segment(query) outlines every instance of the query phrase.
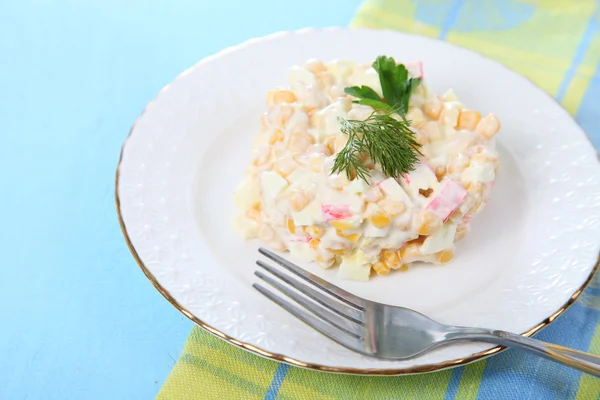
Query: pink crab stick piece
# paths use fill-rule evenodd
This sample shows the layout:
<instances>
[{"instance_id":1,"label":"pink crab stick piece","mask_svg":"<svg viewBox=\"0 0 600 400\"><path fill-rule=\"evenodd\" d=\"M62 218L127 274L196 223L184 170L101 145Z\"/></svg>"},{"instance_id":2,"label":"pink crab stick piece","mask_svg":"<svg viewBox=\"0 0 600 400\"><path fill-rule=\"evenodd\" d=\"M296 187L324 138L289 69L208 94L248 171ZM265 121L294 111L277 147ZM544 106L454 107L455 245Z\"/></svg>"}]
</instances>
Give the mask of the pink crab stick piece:
<instances>
[{"instance_id":1,"label":"pink crab stick piece","mask_svg":"<svg viewBox=\"0 0 600 400\"><path fill-rule=\"evenodd\" d=\"M352 217L352 214L350 210L350 206L346 204L342 205L329 205L323 204L321 207L322 211L323 219L326 223L327 222L334 220L346 219Z\"/></svg>"},{"instance_id":2,"label":"pink crab stick piece","mask_svg":"<svg viewBox=\"0 0 600 400\"><path fill-rule=\"evenodd\" d=\"M410 185L411 183L410 175L406 173L405 174L404 172L403 177L405 184Z\"/></svg>"},{"instance_id":3,"label":"pink crab stick piece","mask_svg":"<svg viewBox=\"0 0 600 400\"><path fill-rule=\"evenodd\" d=\"M435 195L426 206L426 209L443 219L444 223L447 220L454 210L460 206L468 194L467 190L463 188L461 184L454 180L450 179L444 179L441 184Z\"/></svg>"},{"instance_id":4,"label":"pink crab stick piece","mask_svg":"<svg viewBox=\"0 0 600 400\"><path fill-rule=\"evenodd\" d=\"M290 242L295 243L309 243L312 239L312 237L310 236L295 236L290 239Z\"/></svg>"},{"instance_id":5,"label":"pink crab stick piece","mask_svg":"<svg viewBox=\"0 0 600 400\"><path fill-rule=\"evenodd\" d=\"M423 77L423 66L422 61L418 61L414 62L410 62L404 64L409 73L411 75L422 79Z\"/></svg>"}]
</instances>

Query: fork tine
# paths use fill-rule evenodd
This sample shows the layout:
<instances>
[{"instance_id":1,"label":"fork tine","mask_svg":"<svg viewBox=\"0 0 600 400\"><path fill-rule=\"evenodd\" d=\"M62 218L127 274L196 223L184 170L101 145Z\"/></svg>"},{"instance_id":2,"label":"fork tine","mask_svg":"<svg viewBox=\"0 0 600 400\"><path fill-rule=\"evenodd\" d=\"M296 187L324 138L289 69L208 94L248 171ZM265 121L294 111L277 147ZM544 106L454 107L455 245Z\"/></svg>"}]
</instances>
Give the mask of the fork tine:
<instances>
[{"instance_id":1,"label":"fork tine","mask_svg":"<svg viewBox=\"0 0 600 400\"><path fill-rule=\"evenodd\" d=\"M363 299L352 294L340 288L309 272L304 270L267 249L261 247L258 252L265 256L306 281L316 286L327 293L349 305L361 311L365 311L361 304L363 303Z\"/></svg>"},{"instance_id":2,"label":"fork tine","mask_svg":"<svg viewBox=\"0 0 600 400\"><path fill-rule=\"evenodd\" d=\"M292 278L272 267L262 261L258 260L256 264L273 275L304 294L321 305L352 322L363 325L362 318L362 312L357 310L342 303L334 300L328 296L308 285L296 279Z\"/></svg>"},{"instance_id":3,"label":"fork tine","mask_svg":"<svg viewBox=\"0 0 600 400\"><path fill-rule=\"evenodd\" d=\"M293 300L300 305L320 318L325 322L342 331L358 339L360 338L361 329L358 326L314 303L300 295L278 281L257 270L255 271L255 275Z\"/></svg>"},{"instance_id":4,"label":"fork tine","mask_svg":"<svg viewBox=\"0 0 600 400\"><path fill-rule=\"evenodd\" d=\"M322 334L343 346L360 352L361 347L361 343L359 339L355 338L353 335L349 335L326 323L322 320L291 304L277 295L272 293L259 284L255 283L254 282L253 287L265 296L274 302L294 316Z\"/></svg>"}]
</instances>

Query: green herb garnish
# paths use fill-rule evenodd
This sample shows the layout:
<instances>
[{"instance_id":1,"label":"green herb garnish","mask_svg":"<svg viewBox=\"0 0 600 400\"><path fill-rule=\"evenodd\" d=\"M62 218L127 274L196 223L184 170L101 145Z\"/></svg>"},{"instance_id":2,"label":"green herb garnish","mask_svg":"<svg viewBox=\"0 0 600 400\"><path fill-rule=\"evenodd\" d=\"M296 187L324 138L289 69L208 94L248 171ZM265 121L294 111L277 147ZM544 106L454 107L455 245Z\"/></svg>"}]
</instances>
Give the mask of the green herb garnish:
<instances>
[{"instance_id":1,"label":"green herb garnish","mask_svg":"<svg viewBox=\"0 0 600 400\"><path fill-rule=\"evenodd\" d=\"M380 56L375 61L372 66L378 73L384 98L381 98L372 88L365 86L355 86L345 88L344 92L359 99L353 102L370 106L376 111L364 121L350 120L339 118L342 133L348 134L348 141L344 148L336 155L332 173L340 173L344 171L349 179L353 179L353 175L366 181L369 175L369 168L363 164L366 156L375 163L380 165L383 173L389 177L398 177L402 174L413 170L418 159L420 144L414 139L414 133L410 128L410 122L404 117L408 109L410 97L413 91L421 82L421 78L409 78L407 68L401 64L397 65L392 57ZM398 119L391 116L397 114L402 118ZM377 114L378 111L385 114Z\"/></svg>"},{"instance_id":2,"label":"green herb garnish","mask_svg":"<svg viewBox=\"0 0 600 400\"><path fill-rule=\"evenodd\" d=\"M379 110L394 111L393 107L384 102L375 91L371 88L367 86L355 86L351 87L344 88L344 93L354 96L360 99L352 102L355 103L370 106L375 110Z\"/></svg>"},{"instance_id":3,"label":"green herb garnish","mask_svg":"<svg viewBox=\"0 0 600 400\"><path fill-rule=\"evenodd\" d=\"M421 145L414 139L414 132L409 129L410 121L394 119L390 114L379 114L373 113L365 121L349 120L337 117L341 124L341 131L348 136L348 141L345 146L336 156L331 173L341 173L345 171L348 178L353 179L353 175L366 181L369 176L369 168L363 164L363 156L367 156L375 163L380 165L383 173L390 177L398 177L403 173L413 170L418 159L420 152L416 149Z\"/></svg>"},{"instance_id":4,"label":"green herb garnish","mask_svg":"<svg viewBox=\"0 0 600 400\"><path fill-rule=\"evenodd\" d=\"M408 110L409 100L413 91L421 82L421 78L408 78L408 71L403 64L396 65L395 60L391 57L379 56L372 65L378 74L383 94L383 100L372 88L365 86L354 86L345 88L344 92L360 99L353 102L366 105L373 107L375 110L395 111L399 114L404 115Z\"/></svg>"}]
</instances>

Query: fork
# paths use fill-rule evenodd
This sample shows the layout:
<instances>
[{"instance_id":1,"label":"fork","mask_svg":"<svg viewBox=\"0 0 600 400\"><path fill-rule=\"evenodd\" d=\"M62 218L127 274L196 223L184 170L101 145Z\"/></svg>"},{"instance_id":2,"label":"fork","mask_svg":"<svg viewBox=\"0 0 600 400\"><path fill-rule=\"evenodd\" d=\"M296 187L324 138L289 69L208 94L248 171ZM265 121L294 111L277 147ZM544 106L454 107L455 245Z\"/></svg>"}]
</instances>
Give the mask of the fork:
<instances>
[{"instance_id":1,"label":"fork","mask_svg":"<svg viewBox=\"0 0 600 400\"><path fill-rule=\"evenodd\" d=\"M474 341L518 348L534 354L596 376L600 378L600 357L595 355L507 332L482 328L472 328L440 324L422 314L411 309L379 303L367 300L352 294L301 268L267 249L260 248L259 252L302 280L296 279L259 259L256 264L269 274L256 270L255 275L294 301L295 305L257 283L252 286L268 298L305 323L330 339L351 350L364 355L389 360L404 360L413 358L437 347L460 341Z\"/></svg>"}]
</instances>

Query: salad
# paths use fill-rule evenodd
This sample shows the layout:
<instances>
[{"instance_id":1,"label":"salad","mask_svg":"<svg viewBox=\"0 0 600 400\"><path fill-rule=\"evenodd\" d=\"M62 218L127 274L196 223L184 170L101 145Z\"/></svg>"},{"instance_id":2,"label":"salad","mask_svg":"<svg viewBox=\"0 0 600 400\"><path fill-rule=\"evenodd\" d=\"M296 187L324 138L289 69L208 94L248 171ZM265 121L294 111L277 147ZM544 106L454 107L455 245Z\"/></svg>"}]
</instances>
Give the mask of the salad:
<instances>
[{"instance_id":1,"label":"salad","mask_svg":"<svg viewBox=\"0 0 600 400\"><path fill-rule=\"evenodd\" d=\"M422 63L397 64L393 58L379 56L371 66L337 60L326 63L311 59L302 66L293 66L289 72L289 86L275 88L266 95L267 110L261 119L261 130L254 139L251 159L245 177L236 190L234 199L240 211L233 219L236 229L246 239L258 238L264 245L278 251L290 251L292 257L328 268L338 265L341 278L366 281L372 273L385 276L394 270L407 271L415 261L442 264L453 260L455 243L469 233L471 219L480 212L488 200L499 164L493 137L500 131L500 121L493 115L482 116L476 111L465 107L451 90L442 95L430 93L423 81Z\"/></svg>"}]
</instances>

